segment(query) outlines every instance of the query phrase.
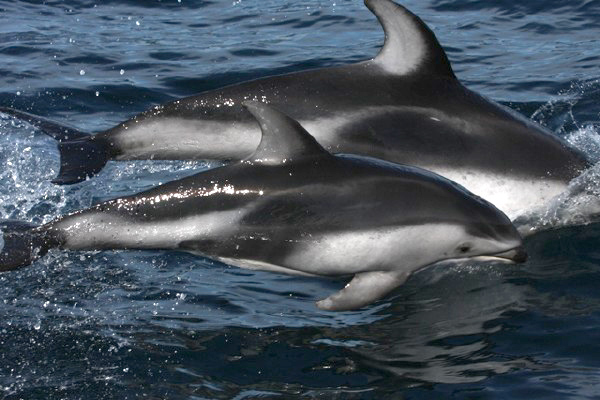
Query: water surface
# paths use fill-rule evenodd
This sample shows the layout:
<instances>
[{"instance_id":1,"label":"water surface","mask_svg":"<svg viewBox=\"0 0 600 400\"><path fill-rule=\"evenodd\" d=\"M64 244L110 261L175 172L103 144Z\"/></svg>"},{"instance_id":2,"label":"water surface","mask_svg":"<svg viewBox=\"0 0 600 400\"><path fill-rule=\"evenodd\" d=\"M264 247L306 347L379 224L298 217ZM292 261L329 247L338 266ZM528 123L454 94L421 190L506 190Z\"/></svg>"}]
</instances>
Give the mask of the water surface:
<instances>
[{"instance_id":1,"label":"water surface","mask_svg":"<svg viewBox=\"0 0 600 400\"><path fill-rule=\"evenodd\" d=\"M600 223L585 226L548 230L526 241L531 261L518 266L480 264L442 265L423 271L383 301L357 312L327 313L316 309L313 302L342 287L345 282L304 278L242 270L188 254L156 251L52 252L31 267L0 275L0 389L6 399L121 399L146 398L201 399L209 398L474 399L595 398L600 392ZM100 131L153 105L224 85L264 76L312 68L344 64L375 56L384 36L375 19L360 1L326 0L284 1L265 0L207 1L171 0L119 1L0 1L0 103L71 124L85 131ZM447 51L458 77L469 87L535 119L586 152L594 160L599 159L600 97L599 68L600 6L599 1L410 1L403 3L429 23ZM94 180L62 188L48 182L58 172L58 155L53 141L24 123L3 117L0 121L0 217L41 223L92 203L145 189L214 165L200 162L111 162ZM571 192L591 196L600 194L598 174L594 169L573 184ZM572 203L570 193L536 216L538 222L552 224L558 212Z\"/></svg>"}]
</instances>

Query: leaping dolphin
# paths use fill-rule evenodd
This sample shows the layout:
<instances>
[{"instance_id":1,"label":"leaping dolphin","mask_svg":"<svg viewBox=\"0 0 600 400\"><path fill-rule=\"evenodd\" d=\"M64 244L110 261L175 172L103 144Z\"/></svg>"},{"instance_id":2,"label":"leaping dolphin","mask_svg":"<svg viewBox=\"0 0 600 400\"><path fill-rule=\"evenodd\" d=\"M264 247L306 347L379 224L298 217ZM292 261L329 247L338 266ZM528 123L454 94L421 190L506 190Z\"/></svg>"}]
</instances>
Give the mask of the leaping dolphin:
<instances>
[{"instance_id":1,"label":"leaping dolphin","mask_svg":"<svg viewBox=\"0 0 600 400\"><path fill-rule=\"evenodd\" d=\"M54 247L73 250L106 249L178 249L208 256L236 266L280 272L322 276L354 276L349 284L340 291L317 303L319 308L327 310L346 310L359 308L379 299L403 283L412 272L442 260L487 256L524 262L525 255L520 236L507 217L492 205L442 177L420 169L371 159L351 156L335 156L328 152L294 120L262 103L253 102L246 105L262 127L262 139L256 151L247 159L160 186L139 194L115 199L63 217L38 227L12 223L4 223L4 247L0 255L0 270L8 270L27 265Z\"/></svg>"},{"instance_id":2,"label":"leaping dolphin","mask_svg":"<svg viewBox=\"0 0 600 400\"><path fill-rule=\"evenodd\" d=\"M61 170L54 182L64 184L78 182L99 172L108 160L157 159L197 159L242 160L254 152L261 138L259 126L242 108L242 102L249 99L269 103L301 122L329 152L364 155L428 169L459 183L472 192L492 202L513 219L522 211L539 206L565 189L568 182L589 166L584 156L545 129L520 115L465 88L455 77L446 54L433 33L422 20L403 7L388 0L365 0L366 5L376 16L385 30L385 41L382 49L374 59L350 65L312 70L265 78L225 87L157 106L107 130L92 136L24 112L4 108L0 110L30 122L58 140L61 156Z\"/></svg>"}]
</instances>

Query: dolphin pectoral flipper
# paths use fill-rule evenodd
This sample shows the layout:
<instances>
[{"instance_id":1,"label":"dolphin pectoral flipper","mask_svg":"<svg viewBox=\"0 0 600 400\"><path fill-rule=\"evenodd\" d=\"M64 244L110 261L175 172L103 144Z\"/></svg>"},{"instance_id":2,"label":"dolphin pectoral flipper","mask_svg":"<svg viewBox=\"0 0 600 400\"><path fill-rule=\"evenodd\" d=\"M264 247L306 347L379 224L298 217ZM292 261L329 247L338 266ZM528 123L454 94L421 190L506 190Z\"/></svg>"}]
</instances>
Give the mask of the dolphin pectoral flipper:
<instances>
[{"instance_id":1,"label":"dolphin pectoral flipper","mask_svg":"<svg viewBox=\"0 0 600 400\"><path fill-rule=\"evenodd\" d=\"M405 272L391 271L370 271L368 272L358 273L354 277L343 289L327 298L316 303L317 307L323 310L332 311L343 311L357 309L365 306L381 298L397 287L403 284L408 277L409 273Z\"/></svg>"},{"instance_id":2,"label":"dolphin pectoral flipper","mask_svg":"<svg viewBox=\"0 0 600 400\"><path fill-rule=\"evenodd\" d=\"M56 184L71 184L83 181L99 172L104 166L111 155L109 143L98 136L94 136L71 127L66 126L48 119L25 112L6 107L0 107L0 112L14 117L24 121L39 129L44 133L57 141L61 160L59 175L51 181Z\"/></svg>"}]
</instances>

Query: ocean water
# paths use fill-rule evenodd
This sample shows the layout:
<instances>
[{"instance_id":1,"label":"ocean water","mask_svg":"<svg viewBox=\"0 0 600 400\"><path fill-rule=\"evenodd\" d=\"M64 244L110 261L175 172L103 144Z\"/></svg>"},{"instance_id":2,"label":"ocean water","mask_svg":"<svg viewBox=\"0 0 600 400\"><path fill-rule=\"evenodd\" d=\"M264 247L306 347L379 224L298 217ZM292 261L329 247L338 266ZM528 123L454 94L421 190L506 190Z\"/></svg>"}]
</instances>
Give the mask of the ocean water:
<instances>
[{"instance_id":1,"label":"ocean water","mask_svg":"<svg viewBox=\"0 0 600 400\"><path fill-rule=\"evenodd\" d=\"M593 168L572 184L568 192L528 221L549 228L526 240L530 260L522 265L441 265L418 273L386 299L358 312L328 313L317 310L313 302L342 287L345 282L295 277L236 269L217 262L182 253L155 251L52 252L30 267L0 275L0 397L4 399L226 399L283 398L384 399L575 399L600 398L600 224L560 228L563 216L588 198L600 195L600 173ZM243 80L305 69L343 64L374 57L384 37L379 25L360 0L248 0L0 1L0 104L56 119L90 132L104 129L155 104ZM429 23L447 51L458 77L470 87L540 122L587 153L594 160L600 159L600 45L600 2L596 0L550 1L407 0L403 3ZM99 201L138 191L215 165L200 162L112 162L94 179L65 188L49 183L58 171L58 153L52 140L23 122L0 117L0 219L19 219L40 223Z\"/></svg>"}]
</instances>

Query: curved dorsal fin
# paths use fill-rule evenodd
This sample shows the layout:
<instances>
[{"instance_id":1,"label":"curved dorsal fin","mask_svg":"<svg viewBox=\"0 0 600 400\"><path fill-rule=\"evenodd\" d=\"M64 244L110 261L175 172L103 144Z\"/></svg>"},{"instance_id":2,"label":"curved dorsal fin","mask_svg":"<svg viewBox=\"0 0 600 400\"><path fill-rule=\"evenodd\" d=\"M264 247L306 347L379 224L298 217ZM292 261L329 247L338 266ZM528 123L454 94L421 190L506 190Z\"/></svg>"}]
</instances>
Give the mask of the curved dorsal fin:
<instances>
[{"instance_id":1,"label":"curved dorsal fin","mask_svg":"<svg viewBox=\"0 0 600 400\"><path fill-rule=\"evenodd\" d=\"M261 102L253 101L247 101L242 104L256 119L261 127L262 135L260 143L254 154L250 156L247 160L269 164L279 164L305 157L324 156L330 155L298 122L285 114Z\"/></svg>"},{"instance_id":2,"label":"curved dorsal fin","mask_svg":"<svg viewBox=\"0 0 600 400\"><path fill-rule=\"evenodd\" d=\"M435 35L423 21L404 7L389 0L365 0L365 4L375 15L383 27L385 34L384 46L374 60L388 72L401 75L417 72L455 77L448 59L442 47L439 43Z\"/></svg>"}]
</instances>

